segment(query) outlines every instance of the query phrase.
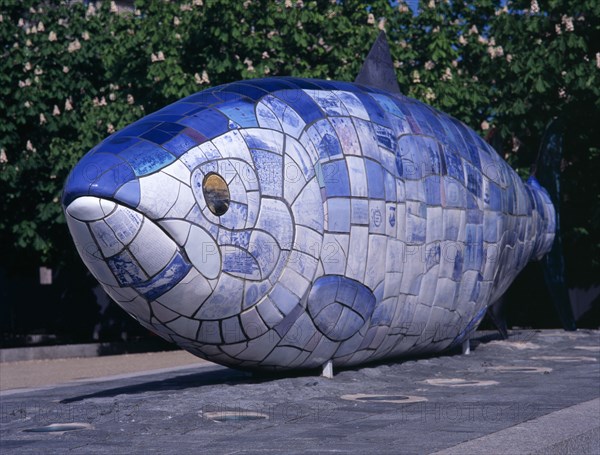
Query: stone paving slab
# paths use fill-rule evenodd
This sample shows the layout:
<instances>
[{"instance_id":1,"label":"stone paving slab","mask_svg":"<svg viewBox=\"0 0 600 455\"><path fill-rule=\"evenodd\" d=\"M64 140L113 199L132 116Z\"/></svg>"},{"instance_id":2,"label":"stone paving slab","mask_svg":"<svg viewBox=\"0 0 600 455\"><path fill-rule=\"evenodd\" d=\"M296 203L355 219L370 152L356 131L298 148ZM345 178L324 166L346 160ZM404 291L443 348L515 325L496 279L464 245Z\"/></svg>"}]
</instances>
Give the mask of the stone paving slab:
<instances>
[{"instance_id":1,"label":"stone paving slab","mask_svg":"<svg viewBox=\"0 0 600 455\"><path fill-rule=\"evenodd\" d=\"M189 452L222 454L309 453L466 453L599 453L600 405L600 331L572 331L546 330L513 332L506 342L491 334L478 332L470 356L454 355L401 361L339 371L332 380L309 374L290 376L254 375L209 364L145 374L121 375L118 379L100 378L40 389L4 391L0 393L0 451L14 453L174 453ZM46 433L26 431L56 424L82 424L84 429Z\"/></svg>"}]
</instances>

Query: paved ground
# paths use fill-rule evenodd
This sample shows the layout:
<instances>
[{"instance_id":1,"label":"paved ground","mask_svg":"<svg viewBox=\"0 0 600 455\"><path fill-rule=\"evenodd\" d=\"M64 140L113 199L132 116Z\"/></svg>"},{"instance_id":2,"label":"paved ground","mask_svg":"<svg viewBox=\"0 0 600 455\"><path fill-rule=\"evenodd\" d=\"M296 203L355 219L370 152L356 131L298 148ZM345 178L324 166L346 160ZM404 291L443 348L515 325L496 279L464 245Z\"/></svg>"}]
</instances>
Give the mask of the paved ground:
<instances>
[{"instance_id":1,"label":"paved ground","mask_svg":"<svg viewBox=\"0 0 600 455\"><path fill-rule=\"evenodd\" d=\"M600 331L581 331L570 333L559 331L515 331L509 341L494 340L492 336L479 333L471 356L454 355L376 365L336 372L334 380L308 375L281 377L252 375L200 361L175 352L151 355L91 359L99 362L95 368L79 360L34 363L18 362L0 364L3 391L0 395L0 451L4 453L172 453L187 452L225 454L292 453L441 453L445 454L600 453ZM70 431L30 432L54 424L78 424L81 429ZM67 374L45 377L57 364ZM120 374L112 377L92 377L97 374ZM161 363L170 356L174 364ZM139 372L143 365L149 371Z\"/></svg>"}]
</instances>

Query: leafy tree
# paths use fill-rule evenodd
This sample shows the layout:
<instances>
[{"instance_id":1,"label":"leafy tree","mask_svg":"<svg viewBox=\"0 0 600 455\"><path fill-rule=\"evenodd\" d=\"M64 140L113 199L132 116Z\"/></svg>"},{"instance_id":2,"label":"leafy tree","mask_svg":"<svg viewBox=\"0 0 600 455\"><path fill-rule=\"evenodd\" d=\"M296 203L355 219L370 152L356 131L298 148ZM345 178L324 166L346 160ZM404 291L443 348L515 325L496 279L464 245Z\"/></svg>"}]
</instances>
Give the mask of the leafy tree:
<instances>
[{"instance_id":1,"label":"leafy tree","mask_svg":"<svg viewBox=\"0 0 600 455\"><path fill-rule=\"evenodd\" d=\"M563 117L568 124L566 141L564 221L570 274L588 282L600 272L599 145L600 75L600 4L595 0L512 0L507 3L499 0L421 1L419 14L415 15L404 2L347 0L242 0L136 1L133 10L120 10L114 2L73 3L69 1L0 0L0 192L0 256L2 263L63 265L73 263L73 249L65 226L59 200L65 176L81 156L103 138L144 115L202 88L241 79L282 75L353 80L379 30L386 30L403 93L416 97L466 122L485 136L496 135L501 153L525 176L534 161L543 131L553 117Z\"/></svg>"}]
</instances>

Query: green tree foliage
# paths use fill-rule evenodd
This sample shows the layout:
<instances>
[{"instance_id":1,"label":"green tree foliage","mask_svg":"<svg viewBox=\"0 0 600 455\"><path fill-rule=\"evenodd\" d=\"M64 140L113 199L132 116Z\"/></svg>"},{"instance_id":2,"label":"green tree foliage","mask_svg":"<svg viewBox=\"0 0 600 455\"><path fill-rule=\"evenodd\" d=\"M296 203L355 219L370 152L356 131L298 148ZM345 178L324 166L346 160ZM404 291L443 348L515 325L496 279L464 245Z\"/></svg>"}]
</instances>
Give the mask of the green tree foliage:
<instances>
[{"instance_id":1,"label":"green tree foliage","mask_svg":"<svg viewBox=\"0 0 600 455\"><path fill-rule=\"evenodd\" d=\"M499 151L525 175L534 159L545 127L551 119L560 115L568 124L564 178L566 183L565 225L572 265L581 254L589 271L600 270L599 148L598 125L600 106L600 3L594 0L509 1L505 7L500 0L422 1L419 14L414 15L404 2L347 0L249 0L234 2L227 0L137 0L133 10L120 10L112 1L81 3L66 1L0 0L0 191L0 256L56 265L63 261L70 246L59 200L66 174L82 155L102 139L140 117L182 97L210 86L242 79L281 75L353 80L379 30L386 30L402 91L459 118L484 135L496 134Z\"/></svg>"}]
</instances>

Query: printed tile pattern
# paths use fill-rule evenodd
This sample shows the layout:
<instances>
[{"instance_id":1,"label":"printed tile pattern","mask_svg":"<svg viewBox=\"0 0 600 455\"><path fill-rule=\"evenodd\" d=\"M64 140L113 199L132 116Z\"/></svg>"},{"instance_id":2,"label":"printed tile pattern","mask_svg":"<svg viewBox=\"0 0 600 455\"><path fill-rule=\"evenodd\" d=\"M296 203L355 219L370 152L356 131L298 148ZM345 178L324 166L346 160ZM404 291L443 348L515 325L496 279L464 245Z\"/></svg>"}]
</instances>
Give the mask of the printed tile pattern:
<instances>
[{"instance_id":1,"label":"printed tile pattern","mask_svg":"<svg viewBox=\"0 0 600 455\"><path fill-rule=\"evenodd\" d=\"M554 210L547 194L533 178L524 184L505 162L466 125L414 100L356 84L293 78L279 78L238 82L209 89L179 101L115 133L89 152L73 170L65 186L63 201L68 224L82 259L113 299L144 326L197 355L222 364L250 368L313 368L333 359L334 365L351 365L391 356L440 351L463 340L476 328L489 304L499 297L529 260L542 257L550 248L554 237ZM206 200L205 183L212 173L222 177L229 194L219 193L226 210L218 215Z\"/></svg>"}]
</instances>

